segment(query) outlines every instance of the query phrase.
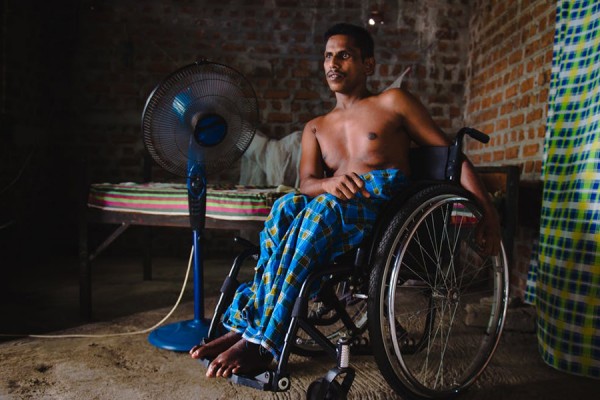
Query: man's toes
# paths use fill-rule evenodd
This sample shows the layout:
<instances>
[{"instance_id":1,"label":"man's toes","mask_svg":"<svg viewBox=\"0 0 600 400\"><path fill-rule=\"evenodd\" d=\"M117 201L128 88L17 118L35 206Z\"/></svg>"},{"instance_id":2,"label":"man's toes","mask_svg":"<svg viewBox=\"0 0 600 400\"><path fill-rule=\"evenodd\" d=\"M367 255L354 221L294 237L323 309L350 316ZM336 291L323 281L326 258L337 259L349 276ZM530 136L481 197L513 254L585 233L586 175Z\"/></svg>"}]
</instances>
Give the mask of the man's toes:
<instances>
[{"instance_id":1,"label":"man's toes","mask_svg":"<svg viewBox=\"0 0 600 400\"><path fill-rule=\"evenodd\" d=\"M230 370L232 370L228 367L224 368L223 368L219 371L220 373L219 377L227 378L231 375Z\"/></svg>"},{"instance_id":2,"label":"man's toes","mask_svg":"<svg viewBox=\"0 0 600 400\"><path fill-rule=\"evenodd\" d=\"M223 372L223 376L224 378L228 378L232 376L238 369L239 371L239 366L237 365L233 365L235 366L230 366Z\"/></svg>"},{"instance_id":3,"label":"man's toes","mask_svg":"<svg viewBox=\"0 0 600 400\"><path fill-rule=\"evenodd\" d=\"M211 362L208 367L207 369L206 376L210 378L216 377L217 372L220 366L219 364L215 362L216 360L212 362Z\"/></svg>"},{"instance_id":4,"label":"man's toes","mask_svg":"<svg viewBox=\"0 0 600 400\"><path fill-rule=\"evenodd\" d=\"M228 366L224 365L222 365L216 372L216 377L227 377L227 371L229 368Z\"/></svg>"}]
</instances>

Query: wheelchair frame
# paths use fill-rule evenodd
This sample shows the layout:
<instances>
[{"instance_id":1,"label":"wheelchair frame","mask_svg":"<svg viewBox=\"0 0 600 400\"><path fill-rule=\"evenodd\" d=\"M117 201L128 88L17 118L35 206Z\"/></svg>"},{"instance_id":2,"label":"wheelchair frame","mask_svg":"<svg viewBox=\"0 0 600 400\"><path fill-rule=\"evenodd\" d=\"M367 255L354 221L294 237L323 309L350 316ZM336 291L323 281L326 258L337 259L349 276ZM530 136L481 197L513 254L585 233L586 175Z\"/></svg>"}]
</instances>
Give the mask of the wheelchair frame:
<instances>
[{"instance_id":1,"label":"wheelchair frame","mask_svg":"<svg viewBox=\"0 0 600 400\"><path fill-rule=\"evenodd\" d=\"M307 389L308 399L345 399L350 389L356 372L349 364L350 348L353 353L371 353L369 340L362 335L368 326L370 335L376 338L374 351L377 363L389 384L402 395L413 398L448 398L457 395L468 388L483 371L493 355L503 328L508 296L508 275L504 249L499 257L498 266L492 267L496 275L493 292L497 298L498 304L491 312L491 321L485 332L492 338L486 341L483 352L472 369L460 384L438 387L437 377L432 389L411 374L410 360L404 360L402 355L392 360L389 353L389 334L386 340L383 330L391 330L393 334L391 341L398 353L413 347L398 343L404 333L394 315L394 323L382 322L386 318L384 310L395 307L385 296L396 292L401 285L398 273L399 267L391 264L378 254L378 243L388 228L385 223L390 221L400 208L420 193L425 193L433 183L442 192L447 191L463 201L470 201L468 194L463 197L459 184L460 178L462 138L465 134L485 143L490 137L471 128L463 128L458 132L452 145L448 147L428 147L415 149L411 154L411 167L416 181L391 201L377 221L372 235L355 250L341 257L328 267L313 271L303 284L294 305L281 356L276 369L253 376L234 375L229 379L235 383L270 391L287 391L290 387L290 375L287 368L290 354L297 351L299 329L305 332L321 350L338 362L324 377L314 381ZM345 282L354 288L368 288L368 323L358 326L334 293L324 297L329 309L334 311L334 321L341 321L348 336L338 336L335 343L314 325L315 317L309 313L310 296L312 285L325 279L332 284L324 287L329 290L339 282ZM250 257L258 259L259 248L248 241L235 239L247 247L234 260L232 267L221 288L221 294L214 313L206 341L217 337L219 324L224 311L231 301L238 286L237 275L244 261ZM436 317L436 311L429 311L420 329L426 329L415 347L430 346L432 322ZM441 293L428 293L430 303L435 296L447 298L457 296L448 289ZM396 248L396 242L409 239L397 238L383 238L388 247ZM383 272L394 277L394 285L381 281L386 278L374 276ZM419 228L418 223L411 228L408 222L396 221L396 225L412 229L413 235ZM207 367L211 360L202 360ZM439 264L433 273L438 274ZM377 271L372 272L374 262ZM402 282L411 282L410 277ZM430 162L433 155L435 162Z\"/></svg>"}]
</instances>

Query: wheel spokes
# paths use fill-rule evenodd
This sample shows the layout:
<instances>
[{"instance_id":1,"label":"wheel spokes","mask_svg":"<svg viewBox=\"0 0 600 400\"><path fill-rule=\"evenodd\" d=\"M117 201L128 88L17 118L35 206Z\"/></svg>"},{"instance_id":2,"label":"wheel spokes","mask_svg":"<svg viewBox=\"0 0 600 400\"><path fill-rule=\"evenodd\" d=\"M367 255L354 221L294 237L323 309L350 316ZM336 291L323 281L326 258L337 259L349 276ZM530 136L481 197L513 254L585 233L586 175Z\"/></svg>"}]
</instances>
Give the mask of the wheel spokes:
<instances>
[{"instance_id":1,"label":"wheel spokes","mask_svg":"<svg viewBox=\"0 0 600 400\"><path fill-rule=\"evenodd\" d=\"M490 261L480 257L470 245L477 217L467 207L450 201L421 219L421 227L413 232L405 246L404 253L399 253L395 263L402 269L409 272L410 279L397 281L396 287L397 297L411 297L410 289L419 286L421 295L428 291L431 301L428 307L413 307L408 311L397 314L395 333L398 340L409 340L420 337L418 344L410 347L396 346L401 365L409 372L409 379L429 390L451 390L460 384L463 374L470 374L473 369L468 361L451 359L457 352L464 351L479 363L478 350L488 342L481 339L479 344L471 342L486 333L469 332L463 325L464 309L467 301L495 293L488 285L494 269ZM461 343L461 336L467 336L467 344ZM401 309L399 305L393 307L392 314Z\"/></svg>"}]
</instances>

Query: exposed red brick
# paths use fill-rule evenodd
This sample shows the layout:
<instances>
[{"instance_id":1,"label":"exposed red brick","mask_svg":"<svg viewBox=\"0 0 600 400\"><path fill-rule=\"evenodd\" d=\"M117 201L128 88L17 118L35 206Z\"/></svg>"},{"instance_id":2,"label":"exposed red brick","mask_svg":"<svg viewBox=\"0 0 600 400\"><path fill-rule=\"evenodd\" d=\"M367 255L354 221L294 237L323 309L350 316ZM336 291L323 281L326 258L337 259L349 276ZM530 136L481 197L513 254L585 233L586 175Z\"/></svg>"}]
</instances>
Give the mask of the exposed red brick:
<instances>
[{"instance_id":1,"label":"exposed red brick","mask_svg":"<svg viewBox=\"0 0 600 400\"><path fill-rule=\"evenodd\" d=\"M517 95L519 90L519 86L518 84L514 84L507 88L505 92L505 98L508 99Z\"/></svg>"},{"instance_id":2,"label":"exposed red brick","mask_svg":"<svg viewBox=\"0 0 600 400\"><path fill-rule=\"evenodd\" d=\"M295 99L298 100L310 100L317 99L321 98L319 93L315 91L303 90L299 90L295 92Z\"/></svg>"},{"instance_id":3,"label":"exposed red brick","mask_svg":"<svg viewBox=\"0 0 600 400\"><path fill-rule=\"evenodd\" d=\"M292 118L290 114L288 113L274 112L270 112L267 117L267 121L271 123L288 123L292 122Z\"/></svg>"},{"instance_id":4,"label":"exposed red brick","mask_svg":"<svg viewBox=\"0 0 600 400\"><path fill-rule=\"evenodd\" d=\"M538 154L540 146L538 143L533 143L535 144L525 145L523 148L523 156L526 157L534 156Z\"/></svg>"},{"instance_id":5,"label":"exposed red brick","mask_svg":"<svg viewBox=\"0 0 600 400\"><path fill-rule=\"evenodd\" d=\"M277 90L269 89L264 92L262 97L266 99L285 99L290 97L290 92L287 90Z\"/></svg>"},{"instance_id":6,"label":"exposed red brick","mask_svg":"<svg viewBox=\"0 0 600 400\"><path fill-rule=\"evenodd\" d=\"M519 146L512 146L514 147L507 148L505 152L506 159L516 159L519 155Z\"/></svg>"},{"instance_id":7,"label":"exposed red brick","mask_svg":"<svg viewBox=\"0 0 600 400\"><path fill-rule=\"evenodd\" d=\"M527 161L526 160L525 165L523 170L527 173L531 173L534 172L534 162L532 161Z\"/></svg>"},{"instance_id":8,"label":"exposed red brick","mask_svg":"<svg viewBox=\"0 0 600 400\"><path fill-rule=\"evenodd\" d=\"M532 111L527 114L527 118L526 122L529 124L539 120L542 119L543 113L543 109L539 108L537 109Z\"/></svg>"},{"instance_id":9,"label":"exposed red brick","mask_svg":"<svg viewBox=\"0 0 600 400\"><path fill-rule=\"evenodd\" d=\"M505 157L504 151L498 150L499 151L494 151L493 156L493 161L495 161L495 162L504 160L504 155Z\"/></svg>"},{"instance_id":10,"label":"exposed red brick","mask_svg":"<svg viewBox=\"0 0 600 400\"><path fill-rule=\"evenodd\" d=\"M519 114L510 118L510 127L513 128L517 126L519 126L523 123L525 119L524 114Z\"/></svg>"},{"instance_id":11,"label":"exposed red brick","mask_svg":"<svg viewBox=\"0 0 600 400\"><path fill-rule=\"evenodd\" d=\"M525 80L521 83L520 88L521 93L523 93L532 90L534 86L534 80L532 77Z\"/></svg>"},{"instance_id":12,"label":"exposed red brick","mask_svg":"<svg viewBox=\"0 0 600 400\"><path fill-rule=\"evenodd\" d=\"M508 119L504 118L502 119L497 120L495 129L498 130L503 130L508 128L509 127L509 123Z\"/></svg>"}]
</instances>

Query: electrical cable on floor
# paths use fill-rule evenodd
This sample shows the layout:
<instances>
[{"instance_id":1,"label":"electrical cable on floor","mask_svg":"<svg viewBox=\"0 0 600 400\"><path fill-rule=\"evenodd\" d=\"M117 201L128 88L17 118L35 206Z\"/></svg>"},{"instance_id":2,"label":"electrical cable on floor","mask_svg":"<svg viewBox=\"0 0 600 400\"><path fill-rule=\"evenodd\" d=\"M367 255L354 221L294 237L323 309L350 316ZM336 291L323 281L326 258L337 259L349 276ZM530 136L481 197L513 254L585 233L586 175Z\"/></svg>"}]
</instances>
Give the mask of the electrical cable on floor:
<instances>
[{"instance_id":1,"label":"electrical cable on floor","mask_svg":"<svg viewBox=\"0 0 600 400\"><path fill-rule=\"evenodd\" d=\"M18 337L41 338L55 339L64 338L103 338L125 336L135 335L148 333L159 327L161 325L172 315L179 305L184 293L188 279L192 264L194 247L192 246L184 281L178 298L172 309L169 312L164 318L153 326L144 330L129 332L106 334L72 334L56 335L34 334L0 334L0 337Z\"/></svg>"},{"instance_id":2,"label":"electrical cable on floor","mask_svg":"<svg viewBox=\"0 0 600 400\"><path fill-rule=\"evenodd\" d=\"M3 229L7 228L15 223L16 221L17 220L13 219L5 223L0 224L0 230Z\"/></svg>"},{"instance_id":3,"label":"electrical cable on floor","mask_svg":"<svg viewBox=\"0 0 600 400\"><path fill-rule=\"evenodd\" d=\"M19 181L23 174L26 168L30 162L35 151L35 148L29 152L25 161L17 173L13 180L4 187L0 189L0 194L4 194L6 192Z\"/></svg>"}]
</instances>

